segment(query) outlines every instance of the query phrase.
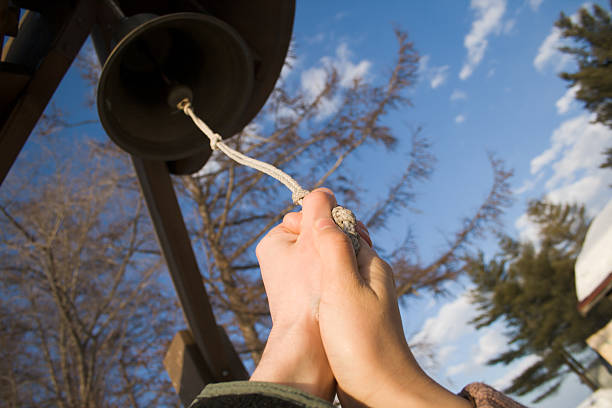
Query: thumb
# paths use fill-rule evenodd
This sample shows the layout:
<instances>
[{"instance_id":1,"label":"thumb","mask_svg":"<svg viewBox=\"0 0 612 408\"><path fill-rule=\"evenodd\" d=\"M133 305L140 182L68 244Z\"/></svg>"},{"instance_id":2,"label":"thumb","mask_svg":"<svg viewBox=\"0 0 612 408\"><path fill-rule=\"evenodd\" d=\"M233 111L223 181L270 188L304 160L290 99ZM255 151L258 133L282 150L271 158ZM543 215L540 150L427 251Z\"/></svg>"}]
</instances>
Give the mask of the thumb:
<instances>
[{"instance_id":1,"label":"thumb","mask_svg":"<svg viewBox=\"0 0 612 408\"><path fill-rule=\"evenodd\" d=\"M339 289L351 281L356 283L360 282L355 255L350 240L346 235L335 223L332 218L332 209L337 205L332 192L326 189L317 189L306 196L303 201L303 216L302 220L306 235L312 234L313 245L318 253L325 271L325 282L330 283L334 282L333 286Z\"/></svg>"},{"instance_id":2,"label":"thumb","mask_svg":"<svg viewBox=\"0 0 612 408\"><path fill-rule=\"evenodd\" d=\"M325 217L320 218L315 221L313 231L314 244L326 272L324 279L337 290L347 286L351 287L351 283L358 284L362 279L358 272L357 260L350 240L347 236L335 223L332 218L331 213Z\"/></svg>"}]
</instances>

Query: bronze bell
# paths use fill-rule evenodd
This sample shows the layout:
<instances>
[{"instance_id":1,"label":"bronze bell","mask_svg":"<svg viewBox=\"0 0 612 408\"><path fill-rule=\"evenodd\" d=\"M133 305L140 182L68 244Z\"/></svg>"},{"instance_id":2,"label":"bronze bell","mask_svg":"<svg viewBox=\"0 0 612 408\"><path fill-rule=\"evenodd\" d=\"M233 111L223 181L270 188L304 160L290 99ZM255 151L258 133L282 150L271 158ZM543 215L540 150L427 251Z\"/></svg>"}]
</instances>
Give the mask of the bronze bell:
<instances>
[{"instance_id":1,"label":"bronze bell","mask_svg":"<svg viewBox=\"0 0 612 408\"><path fill-rule=\"evenodd\" d=\"M151 14L137 14L120 20L113 31L115 45L104 64L98 87L97 102L99 115L104 128L113 141L132 155L148 159L166 161L171 172L178 174L188 174L198 170L210 156L210 146L206 139L186 116L176 108L176 103L186 96L190 96L195 113L206 121L209 126L224 137L230 137L249 123L262 107L273 88L284 62L291 35L295 2L286 0L237 0L230 2L208 2L206 12L181 12L158 16Z\"/></svg>"}]
</instances>

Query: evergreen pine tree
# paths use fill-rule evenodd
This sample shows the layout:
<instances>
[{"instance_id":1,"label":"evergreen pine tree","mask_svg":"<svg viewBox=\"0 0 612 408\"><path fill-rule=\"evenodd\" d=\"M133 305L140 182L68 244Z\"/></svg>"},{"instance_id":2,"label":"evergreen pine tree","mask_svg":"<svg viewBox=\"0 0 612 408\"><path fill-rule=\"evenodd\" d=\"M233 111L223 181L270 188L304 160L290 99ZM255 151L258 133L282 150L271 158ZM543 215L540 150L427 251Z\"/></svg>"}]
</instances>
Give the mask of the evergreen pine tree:
<instances>
[{"instance_id":1,"label":"evergreen pine tree","mask_svg":"<svg viewBox=\"0 0 612 408\"><path fill-rule=\"evenodd\" d=\"M563 37L574 39L575 46L561 47L561 51L574 56L578 65L578 70L573 73L564 72L559 75L573 86L578 86L576 98L584 103L585 107L596 114L596 121L606 125L612 129L612 23L610 14L601 7L595 4L592 8L592 14L585 8L581 8L575 22L563 13L555 24L561 31ZM600 167L612 167L612 149L608 149L604 153L607 159Z\"/></svg>"},{"instance_id":2,"label":"evergreen pine tree","mask_svg":"<svg viewBox=\"0 0 612 408\"><path fill-rule=\"evenodd\" d=\"M491 365L499 363L508 364L522 357L537 355L539 359L515 378L505 392L518 395L524 395L535 390L541 392L533 402L540 401L557 391L568 374L575 373L584 384L594 390L600 386L586 375L586 369L596 357L595 353L585 351L587 338L606 324L612 316L612 303L607 299L601 302L585 317L578 313L574 276L574 265L589 224L583 205L557 205L535 200L529 204L528 213L529 219L538 226L540 237L538 246L530 242L519 242L506 236L500 238L500 253L487 263L482 253L471 260L468 271L476 286L472 293L473 299L480 313L472 322L478 329L499 321L504 322L509 340L509 349L489 361Z\"/></svg>"}]
</instances>

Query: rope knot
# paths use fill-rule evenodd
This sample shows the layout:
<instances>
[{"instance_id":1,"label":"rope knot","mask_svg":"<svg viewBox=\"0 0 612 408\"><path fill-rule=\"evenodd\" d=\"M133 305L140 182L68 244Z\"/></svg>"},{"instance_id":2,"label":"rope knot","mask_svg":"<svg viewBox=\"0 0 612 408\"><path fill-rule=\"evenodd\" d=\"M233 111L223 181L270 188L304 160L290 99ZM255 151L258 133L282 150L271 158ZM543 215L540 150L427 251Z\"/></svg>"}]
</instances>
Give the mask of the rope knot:
<instances>
[{"instance_id":1,"label":"rope knot","mask_svg":"<svg viewBox=\"0 0 612 408\"><path fill-rule=\"evenodd\" d=\"M350 239L354 250L357 255L360 247L359 236L356 230L356 224L357 220L353 212L341 206L337 206L332 209L332 217L334 221L343 231Z\"/></svg>"},{"instance_id":2,"label":"rope knot","mask_svg":"<svg viewBox=\"0 0 612 408\"><path fill-rule=\"evenodd\" d=\"M220 135L216 133L215 133L210 136L210 144L211 150L215 150L219 147L217 145L222 139Z\"/></svg>"},{"instance_id":3,"label":"rope knot","mask_svg":"<svg viewBox=\"0 0 612 408\"><path fill-rule=\"evenodd\" d=\"M177 104L177 108L180 110L181 110L186 113L187 113L188 108L192 107L191 106L191 103L189 99L188 98L184 98Z\"/></svg>"}]
</instances>

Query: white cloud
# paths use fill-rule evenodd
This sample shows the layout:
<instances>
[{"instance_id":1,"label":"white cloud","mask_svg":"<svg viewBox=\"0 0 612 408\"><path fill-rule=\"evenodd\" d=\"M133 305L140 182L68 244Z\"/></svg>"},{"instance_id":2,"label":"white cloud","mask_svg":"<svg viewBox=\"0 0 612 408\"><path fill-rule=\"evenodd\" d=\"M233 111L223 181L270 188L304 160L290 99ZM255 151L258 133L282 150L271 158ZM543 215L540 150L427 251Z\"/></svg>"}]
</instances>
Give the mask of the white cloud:
<instances>
[{"instance_id":1,"label":"white cloud","mask_svg":"<svg viewBox=\"0 0 612 408\"><path fill-rule=\"evenodd\" d=\"M426 320L421 330L410 339L409 343L427 343L436 345L451 342L457 339L463 335L469 333L473 328L467 323L475 317L476 312L475 308L470 302L470 295L468 290L455 300L441 307L437 315Z\"/></svg>"},{"instance_id":2,"label":"white cloud","mask_svg":"<svg viewBox=\"0 0 612 408\"><path fill-rule=\"evenodd\" d=\"M477 352L474 358L474 362L479 365L486 364L491 359L497 356L508 348L507 344L508 340L498 329L487 329L485 333L480 338L478 343Z\"/></svg>"},{"instance_id":3,"label":"white cloud","mask_svg":"<svg viewBox=\"0 0 612 408\"><path fill-rule=\"evenodd\" d=\"M251 122L245 127L241 133L240 139L241 143L241 150L245 149L258 143L265 143L270 141L264 137L260 136L263 131L263 127L260 123L256 122Z\"/></svg>"},{"instance_id":4,"label":"white cloud","mask_svg":"<svg viewBox=\"0 0 612 408\"><path fill-rule=\"evenodd\" d=\"M428 68L430 57L429 55L424 55L419 58L419 62L418 73L421 74L425 73L428 69Z\"/></svg>"},{"instance_id":5,"label":"white cloud","mask_svg":"<svg viewBox=\"0 0 612 408\"><path fill-rule=\"evenodd\" d=\"M533 11L537 11L542 3L544 1L542 0L528 0L529 5Z\"/></svg>"},{"instance_id":6,"label":"white cloud","mask_svg":"<svg viewBox=\"0 0 612 408\"><path fill-rule=\"evenodd\" d=\"M581 170L590 171L594 173L608 173L597 167L603 159L601 152L612 144L612 130L599 123L592 123L590 115L584 114L564 122L553 134L551 139L552 145L551 150L559 153L560 158L552 164L553 176L545 183L548 189L558 188L574 181Z\"/></svg>"},{"instance_id":7,"label":"white cloud","mask_svg":"<svg viewBox=\"0 0 612 408\"><path fill-rule=\"evenodd\" d=\"M425 350L437 361L435 365L443 370L437 374L438 380L450 384L455 380L463 381L467 378L472 381L480 379L484 376L490 378L487 382L492 383L496 377L500 377L494 384L501 387L506 385L530 364L537 360L532 357L528 357L512 364L507 368L492 367L486 366L486 362L508 349L508 340L503 333L503 324L499 322L491 326L478 331L469 322L479 314L476 305L471 303L470 287L454 300L441 307L436 316L427 319L419 332L412 337L408 344L427 344L430 348ZM415 349L415 357L420 361L428 358ZM502 369L506 374L499 374Z\"/></svg>"},{"instance_id":8,"label":"white cloud","mask_svg":"<svg viewBox=\"0 0 612 408\"><path fill-rule=\"evenodd\" d=\"M543 72L548 66L552 66L554 71L558 72L564 69L571 61L571 56L560 52L559 49L565 42L561 36L561 30L554 26L549 34L540 46L537 54L533 62L534 66L538 71Z\"/></svg>"},{"instance_id":9,"label":"white cloud","mask_svg":"<svg viewBox=\"0 0 612 408\"><path fill-rule=\"evenodd\" d=\"M592 122L593 116L586 113L563 122L553 133L550 139L550 147L531 160L531 173L535 179L526 180L520 190L523 192L534 188L540 180L544 180L544 198L555 203L580 203L585 205L590 214L595 214L605 205L610 195L608 186L612 180L608 170L599 168L600 163L605 159L602 153L605 149L612 145L612 130L601 124ZM515 221L515 226L519 231L521 239L527 239L537 242L537 228L529 222L528 217L524 214Z\"/></svg>"},{"instance_id":10,"label":"white cloud","mask_svg":"<svg viewBox=\"0 0 612 408\"><path fill-rule=\"evenodd\" d=\"M612 178L610 178L606 181L603 177L596 175L588 175L572 183L550 191L545 197L552 202L559 203L586 203L592 214L596 213L603 208L610 196L606 194L609 182Z\"/></svg>"},{"instance_id":11,"label":"white cloud","mask_svg":"<svg viewBox=\"0 0 612 408\"><path fill-rule=\"evenodd\" d=\"M437 366L442 368L444 376L449 377L477 370L481 372L486 362L508 348L508 342L502 331L499 324L477 331L470 322L479 314L476 305L471 303L470 287L454 300L441 307L436 316L428 318L424 323L420 331L410 339L409 344L428 344L427 352L433 356ZM421 364L431 356L421 354L417 348L414 354Z\"/></svg>"},{"instance_id":12,"label":"white cloud","mask_svg":"<svg viewBox=\"0 0 612 408\"><path fill-rule=\"evenodd\" d=\"M472 0L470 7L476 12L476 19L473 23L470 31L466 36L464 40L464 44L468 52L467 59L462 68L459 75L460 79L465 80L471 75L476 67L483 59L488 43L487 37L494 33L498 34L503 27L502 18L505 12L506 4L506 0Z\"/></svg>"},{"instance_id":13,"label":"white cloud","mask_svg":"<svg viewBox=\"0 0 612 408\"><path fill-rule=\"evenodd\" d=\"M301 82L302 90L304 91L307 98L310 101L314 100L325 88L326 83L328 76L327 71L322 67L315 67L305 70L301 75Z\"/></svg>"},{"instance_id":14,"label":"white cloud","mask_svg":"<svg viewBox=\"0 0 612 408\"><path fill-rule=\"evenodd\" d=\"M325 33L321 32L317 34L310 37L306 37L305 41L310 45L322 43L324 41L325 37Z\"/></svg>"},{"instance_id":15,"label":"white cloud","mask_svg":"<svg viewBox=\"0 0 612 408\"><path fill-rule=\"evenodd\" d=\"M446 375L450 377L466 371L471 367L468 363L460 363L455 365L449 366L447 370L446 371Z\"/></svg>"},{"instance_id":16,"label":"white cloud","mask_svg":"<svg viewBox=\"0 0 612 408\"><path fill-rule=\"evenodd\" d=\"M351 87L356 79L367 80L367 75L371 66L371 62L367 60L362 60L355 64L351 60L352 55L346 43L341 43L336 50L336 55L333 57L324 57L320 59L321 65L303 71L301 75L301 86L308 101L313 101L325 88L327 81L329 72L334 68L338 74L339 84L342 87ZM321 100L317 117L320 120L334 113L339 109L340 103L339 97L331 98L326 97Z\"/></svg>"},{"instance_id":17,"label":"white cloud","mask_svg":"<svg viewBox=\"0 0 612 408\"><path fill-rule=\"evenodd\" d=\"M539 71L543 71L546 64L557 52L560 45L561 35L561 30L554 26L549 34L540 46L537 54L534 60L534 65Z\"/></svg>"},{"instance_id":18,"label":"white cloud","mask_svg":"<svg viewBox=\"0 0 612 408\"><path fill-rule=\"evenodd\" d=\"M530 355L520 360L515 366L514 366L512 370L508 371L505 375L492 383L491 386L501 391L511 385L513 379L520 375L526 369L538 361L540 359L535 355Z\"/></svg>"},{"instance_id":19,"label":"white cloud","mask_svg":"<svg viewBox=\"0 0 612 408\"><path fill-rule=\"evenodd\" d=\"M451 101L462 100L467 99L467 94L463 91L456 89L451 93L450 99Z\"/></svg>"},{"instance_id":20,"label":"white cloud","mask_svg":"<svg viewBox=\"0 0 612 408\"><path fill-rule=\"evenodd\" d=\"M296 45L295 40L292 39L290 43L286 58L280 73L279 80L284 82L296 68L298 65L298 60L296 57Z\"/></svg>"},{"instance_id":21,"label":"white cloud","mask_svg":"<svg viewBox=\"0 0 612 408\"><path fill-rule=\"evenodd\" d=\"M201 169L191 175L191 177L196 178L204 177L208 175L216 172L221 169L221 164L218 159L219 159L219 155L218 151L213 151L210 157Z\"/></svg>"},{"instance_id":22,"label":"white cloud","mask_svg":"<svg viewBox=\"0 0 612 408\"><path fill-rule=\"evenodd\" d=\"M367 60L363 60L356 64L355 64L350 61L352 54L346 43L341 43L338 47L336 53L336 59L332 59L328 57L322 59L325 65L335 66L339 74L340 80L340 84L345 87L351 86L356 79L365 79L371 66L371 62Z\"/></svg>"},{"instance_id":23,"label":"white cloud","mask_svg":"<svg viewBox=\"0 0 612 408\"><path fill-rule=\"evenodd\" d=\"M450 67L447 65L441 66L437 66L429 67L430 55L425 55L420 58L418 71L421 76L428 81L432 89L435 89L442 85L446 82L448 75L448 71Z\"/></svg>"},{"instance_id":24,"label":"white cloud","mask_svg":"<svg viewBox=\"0 0 612 408\"><path fill-rule=\"evenodd\" d=\"M579 85L575 85L568 89L565 93L556 103L557 110L559 114L564 114L568 112L572 106L575 99L576 94L579 88Z\"/></svg>"},{"instance_id":25,"label":"white cloud","mask_svg":"<svg viewBox=\"0 0 612 408\"><path fill-rule=\"evenodd\" d=\"M562 39L562 31L558 28L553 26L549 34L542 43L539 48L538 53L534 59L533 63L536 69L540 72L544 72L547 67L551 67L556 73L566 69L572 61L572 56L559 51L559 48L570 43L567 39ZM572 21L576 22L578 18L578 13L575 13L569 17ZM587 2L581 7L585 7L590 4Z\"/></svg>"},{"instance_id":26,"label":"white cloud","mask_svg":"<svg viewBox=\"0 0 612 408\"><path fill-rule=\"evenodd\" d=\"M453 345L446 345L442 347L441 347L437 354L437 358L441 361L445 361L454 354L457 350L457 346Z\"/></svg>"},{"instance_id":27,"label":"white cloud","mask_svg":"<svg viewBox=\"0 0 612 408\"><path fill-rule=\"evenodd\" d=\"M328 73L326 69L321 67L307 69L302 74L301 80L302 84L302 88L308 102L314 101L323 91L327 83ZM336 97L335 101L333 98L326 97L321 99L318 108L319 112L318 113L317 118L321 120L332 114L338 110L340 106L340 102Z\"/></svg>"},{"instance_id":28,"label":"white cloud","mask_svg":"<svg viewBox=\"0 0 612 408\"><path fill-rule=\"evenodd\" d=\"M559 153L562 147L562 145L558 143L553 143L553 145L545 151L536 157L531 160L530 165L530 171L532 175L537 174L543 167L547 165L555 159Z\"/></svg>"},{"instance_id":29,"label":"white cloud","mask_svg":"<svg viewBox=\"0 0 612 408\"><path fill-rule=\"evenodd\" d=\"M436 299L433 297L429 299L429 301L425 307L425 310L430 310L434 308L437 304Z\"/></svg>"},{"instance_id":30,"label":"white cloud","mask_svg":"<svg viewBox=\"0 0 612 408\"><path fill-rule=\"evenodd\" d=\"M519 237L521 241L535 243L539 241L539 229L535 224L530 221L526 213L523 213L515 222L515 226L519 233Z\"/></svg>"},{"instance_id":31,"label":"white cloud","mask_svg":"<svg viewBox=\"0 0 612 408\"><path fill-rule=\"evenodd\" d=\"M514 19L510 19L504 23L503 29L503 33L506 34L510 34L514 28L516 23L516 20Z\"/></svg>"},{"instance_id":32,"label":"white cloud","mask_svg":"<svg viewBox=\"0 0 612 408\"><path fill-rule=\"evenodd\" d=\"M455 117L455 121L458 125L459 124L463 123L466 119L464 115L460 114Z\"/></svg>"},{"instance_id":33,"label":"white cloud","mask_svg":"<svg viewBox=\"0 0 612 408\"><path fill-rule=\"evenodd\" d=\"M523 184L519 187L513 190L513 193L519 195L524 193L530 190L535 187L537 183L541 180L544 174L543 173L539 173L535 178L531 178L524 180Z\"/></svg>"},{"instance_id":34,"label":"white cloud","mask_svg":"<svg viewBox=\"0 0 612 408\"><path fill-rule=\"evenodd\" d=\"M298 112L288 106L284 105L280 105L271 116L273 120L285 119L286 120L293 120L297 118L298 116Z\"/></svg>"},{"instance_id":35,"label":"white cloud","mask_svg":"<svg viewBox=\"0 0 612 408\"><path fill-rule=\"evenodd\" d=\"M448 367L445 373L448 377L467 372L483 366L491 359L497 356L508 348L508 340L497 327L484 329L478 339L478 343L473 347L469 355L463 356L468 358L460 363ZM442 349L452 346L446 346Z\"/></svg>"},{"instance_id":36,"label":"white cloud","mask_svg":"<svg viewBox=\"0 0 612 408\"><path fill-rule=\"evenodd\" d=\"M533 180L527 179L526 179L520 187L513 189L513 193L517 195L523 194L524 193L530 190L535 186L535 182Z\"/></svg>"},{"instance_id":37,"label":"white cloud","mask_svg":"<svg viewBox=\"0 0 612 408\"><path fill-rule=\"evenodd\" d=\"M432 89L435 89L444 83L447 79L449 66L445 65L440 67L432 68L432 77L430 81L430 85Z\"/></svg>"},{"instance_id":38,"label":"white cloud","mask_svg":"<svg viewBox=\"0 0 612 408\"><path fill-rule=\"evenodd\" d=\"M592 117L586 113L565 121L551 135L551 146L541 154L531 160L531 174L537 174L545 166L558 159L553 165L554 175L547 184L549 188L555 186L560 181L573 178L573 173L581 169L587 169L595 167L592 158L603 151L610 143L612 136L612 131L602 124L596 123L591 123Z\"/></svg>"}]
</instances>

